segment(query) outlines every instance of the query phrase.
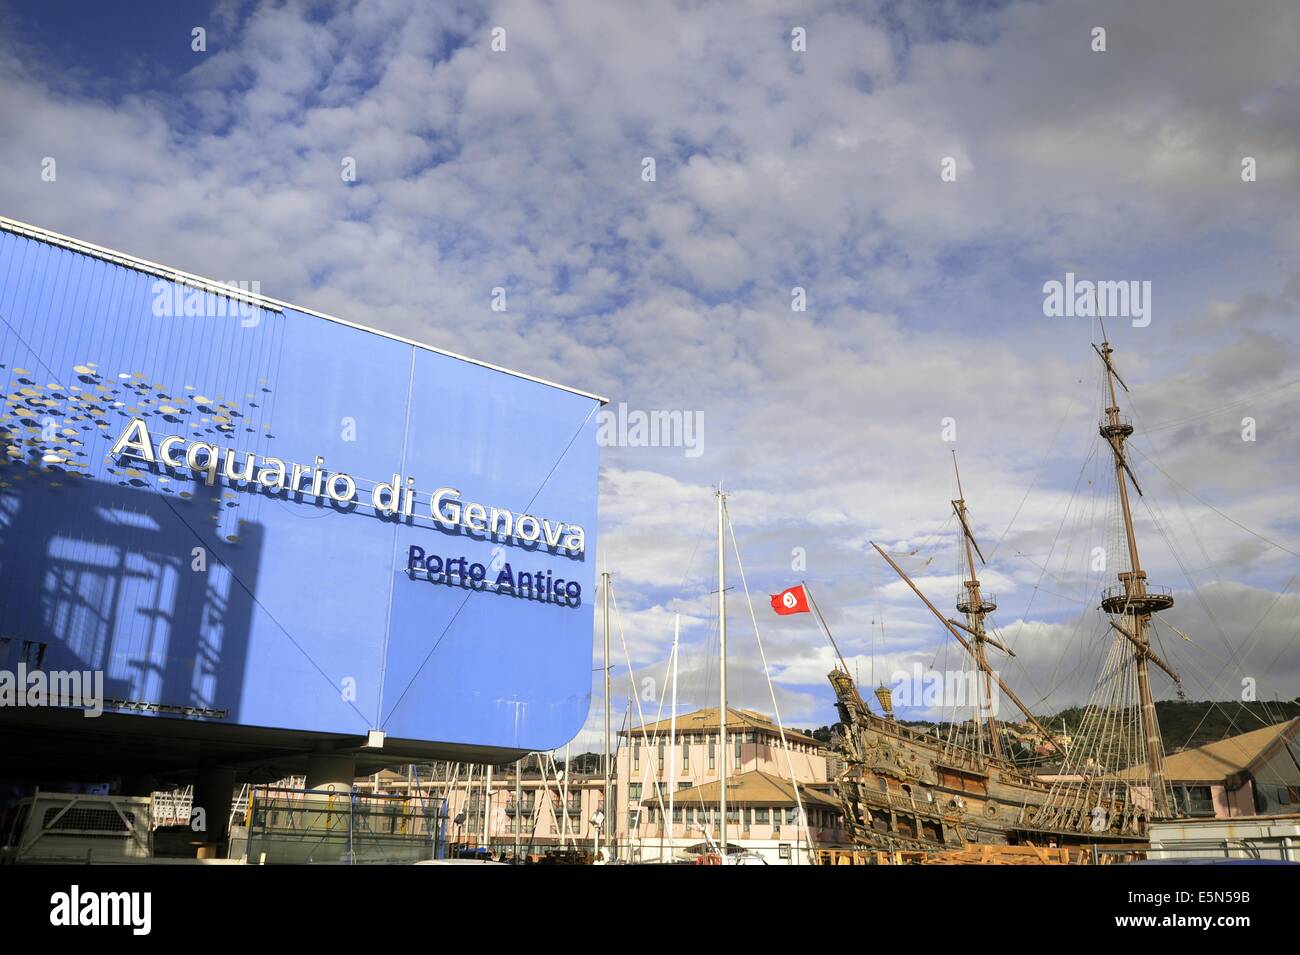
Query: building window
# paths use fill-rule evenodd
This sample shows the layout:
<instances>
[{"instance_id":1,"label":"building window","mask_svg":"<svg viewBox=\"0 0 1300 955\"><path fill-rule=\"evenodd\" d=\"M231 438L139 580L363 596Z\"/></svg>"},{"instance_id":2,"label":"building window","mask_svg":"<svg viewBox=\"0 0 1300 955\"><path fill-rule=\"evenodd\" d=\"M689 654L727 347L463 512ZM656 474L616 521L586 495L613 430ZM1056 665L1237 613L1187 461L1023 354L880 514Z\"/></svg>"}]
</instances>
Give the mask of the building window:
<instances>
[{"instance_id":1,"label":"building window","mask_svg":"<svg viewBox=\"0 0 1300 955\"><path fill-rule=\"evenodd\" d=\"M633 770L639 770L640 766L640 744L634 741L632 747L632 766Z\"/></svg>"},{"instance_id":2,"label":"building window","mask_svg":"<svg viewBox=\"0 0 1300 955\"><path fill-rule=\"evenodd\" d=\"M734 748L734 765L738 768L742 761L742 747L743 743L741 737L738 733Z\"/></svg>"},{"instance_id":3,"label":"building window","mask_svg":"<svg viewBox=\"0 0 1300 955\"><path fill-rule=\"evenodd\" d=\"M1210 786L1183 786L1179 788L1184 810L1189 816L1211 817L1215 815L1214 805Z\"/></svg>"},{"instance_id":4,"label":"building window","mask_svg":"<svg viewBox=\"0 0 1300 955\"><path fill-rule=\"evenodd\" d=\"M715 758L715 742L713 737L709 735L708 742L708 766L709 770L714 770L716 761Z\"/></svg>"},{"instance_id":5,"label":"building window","mask_svg":"<svg viewBox=\"0 0 1300 955\"><path fill-rule=\"evenodd\" d=\"M682 771L689 771L690 742L689 737L683 740L682 745Z\"/></svg>"},{"instance_id":6,"label":"building window","mask_svg":"<svg viewBox=\"0 0 1300 955\"><path fill-rule=\"evenodd\" d=\"M666 743L661 739L658 746L658 772L662 775L665 764L665 755Z\"/></svg>"},{"instance_id":7,"label":"building window","mask_svg":"<svg viewBox=\"0 0 1300 955\"><path fill-rule=\"evenodd\" d=\"M635 805L640 802L642 795L642 784L638 783L630 783L628 797L629 801L629 805Z\"/></svg>"},{"instance_id":8,"label":"building window","mask_svg":"<svg viewBox=\"0 0 1300 955\"><path fill-rule=\"evenodd\" d=\"M769 825L770 821L770 817L769 808L765 807L756 807L754 811L755 815L755 825Z\"/></svg>"}]
</instances>

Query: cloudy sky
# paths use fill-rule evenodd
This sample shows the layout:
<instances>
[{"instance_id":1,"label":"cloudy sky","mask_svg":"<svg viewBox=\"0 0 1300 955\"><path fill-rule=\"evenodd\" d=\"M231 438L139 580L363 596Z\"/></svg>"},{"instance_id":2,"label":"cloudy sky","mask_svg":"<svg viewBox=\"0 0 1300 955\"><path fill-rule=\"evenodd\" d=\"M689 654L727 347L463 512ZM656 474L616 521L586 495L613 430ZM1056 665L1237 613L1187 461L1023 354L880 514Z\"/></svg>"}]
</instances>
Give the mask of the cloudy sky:
<instances>
[{"instance_id":1,"label":"cloudy sky","mask_svg":"<svg viewBox=\"0 0 1300 955\"><path fill-rule=\"evenodd\" d=\"M1158 635L1192 698L1236 699L1247 676L1263 700L1300 695L1300 534L1297 526L1300 387L1300 11L1292 2L777 3L254 3L85 5L52 0L0 9L0 213L220 280L257 281L266 294L604 395L633 409L677 410L701 417L702 449L613 447L603 453L599 558L616 577L615 724L628 706L624 637L648 717L658 710L674 610L682 613L681 699L689 705L713 702L717 681L712 487L723 481L785 721L815 726L835 719L826 675L834 656L809 617L774 618L765 595L806 578L846 656L865 682L914 666L957 665L953 643L868 546L882 541L946 610L958 586L951 452L956 449L1001 633L1019 655L994 661L1026 700L1047 713L1085 697L1109 638L1095 610L1096 588L1114 576L1089 572L1093 547L1114 547L1113 479L1095 429L1102 402L1094 320L1044 315L1044 282L1066 278L1151 282L1150 324L1115 318L1107 326L1140 431L1133 463L1147 495L1135 504L1148 574L1179 599ZM732 554L729 672L736 704L772 711ZM578 747L597 745L599 681ZM507 289L507 311L490 309L495 287ZM55 182L41 179L45 158L57 161ZM1160 699L1176 691L1158 674Z\"/></svg>"}]
</instances>

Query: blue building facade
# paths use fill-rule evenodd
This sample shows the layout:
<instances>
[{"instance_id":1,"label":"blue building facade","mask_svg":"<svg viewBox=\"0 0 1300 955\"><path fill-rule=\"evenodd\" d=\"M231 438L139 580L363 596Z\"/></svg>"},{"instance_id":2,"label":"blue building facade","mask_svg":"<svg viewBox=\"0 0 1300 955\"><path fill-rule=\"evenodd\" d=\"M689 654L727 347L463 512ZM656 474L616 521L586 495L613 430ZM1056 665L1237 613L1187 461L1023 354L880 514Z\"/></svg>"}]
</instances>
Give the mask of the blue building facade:
<instances>
[{"instance_id":1,"label":"blue building facade","mask_svg":"<svg viewBox=\"0 0 1300 955\"><path fill-rule=\"evenodd\" d=\"M382 730L390 739L541 751L562 745L581 728L590 705L598 475L597 396L529 378L250 294L241 293L5 220L0 223L0 443L0 669L103 671L107 713L339 735Z\"/></svg>"}]
</instances>

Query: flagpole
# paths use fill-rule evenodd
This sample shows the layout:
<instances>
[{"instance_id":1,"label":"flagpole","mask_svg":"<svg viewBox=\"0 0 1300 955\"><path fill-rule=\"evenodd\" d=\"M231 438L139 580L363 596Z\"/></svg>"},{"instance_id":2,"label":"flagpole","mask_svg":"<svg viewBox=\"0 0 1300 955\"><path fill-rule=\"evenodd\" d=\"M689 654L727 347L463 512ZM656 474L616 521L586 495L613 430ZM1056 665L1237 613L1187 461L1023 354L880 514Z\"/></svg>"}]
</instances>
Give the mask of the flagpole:
<instances>
[{"instance_id":1,"label":"flagpole","mask_svg":"<svg viewBox=\"0 0 1300 955\"><path fill-rule=\"evenodd\" d=\"M806 582L801 580L801 585L811 604L817 618L824 632L831 644L835 652L846 675L849 673L847 665L837 645L826 624L818 606Z\"/></svg>"},{"instance_id":2,"label":"flagpole","mask_svg":"<svg viewBox=\"0 0 1300 955\"><path fill-rule=\"evenodd\" d=\"M725 862L727 854L727 804L726 797L728 757L726 731L727 707L727 680L725 550L723 541L725 505L725 498L720 480L717 495L717 536L718 558L718 621L720 648L719 664L720 676L719 741L719 830L721 849L721 862Z\"/></svg>"},{"instance_id":3,"label":"flagpole","mask_svg":"<svg viewBox=\"0 0 1300 955\"><path fill-rule=\"evenodd\" d=\"M676 613L674 636L671 658L671 698L668 779L668 818L667 823L669 838L669 852L671 858L675 853L675 815L674 798L678 783L677 777L676 748L677 744L676 727L678 652L680 633L680 613ZM660 860L662 863L662 839Z\"/></svg>"}]
</instances>

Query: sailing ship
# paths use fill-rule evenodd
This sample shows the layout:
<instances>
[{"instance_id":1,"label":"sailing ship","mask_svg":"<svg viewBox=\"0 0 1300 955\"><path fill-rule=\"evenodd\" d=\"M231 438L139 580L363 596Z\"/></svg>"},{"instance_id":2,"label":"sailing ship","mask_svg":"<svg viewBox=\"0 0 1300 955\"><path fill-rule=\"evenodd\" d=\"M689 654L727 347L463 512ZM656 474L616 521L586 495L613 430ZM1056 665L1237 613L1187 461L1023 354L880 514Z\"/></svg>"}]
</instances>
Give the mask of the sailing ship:
<instances>
[{"instance_id":1,"label":"sailing ship","mask_svg":"<svg viewBox=\"0 0 1300 955\"><path fill-rule=\"evenodd\" d=\"M873 712L842 661L828 676L836 696L839 721L833 729L833 747L844 765L836 780L849 834L855 843L874 848L933 851L964 848L968 845L1074 845L1092 842L1137 843L1145 840L1150 819L1174 816L1177 810L1164 771L1164 750L1151 687L1152 665L1180 684L1178 674L1153 651L1150 635L1152 617L1174 604L1169 590L1150 586L1141 565L1128 488L1142 494L1125 450L1135 428L1120 410L1117 387L1128 390L1115 368L1109 342L1092 345L1104 364L1106 405L1098 430L1111 452L1125 547L1117 582L1103 592L1101 603L1111 634L1110 648L1075 744L1068 747L1043 725L989 663L990 653L1015 654L991 632L986 618L996 610L996 599L982 590L975 561L985 562L972 529L958 471L956 500L951 501L957 521L964 578L955 606L962 619L947 617L883 548L871 545L952 635L974 667L979 698L971 733L944 738L902 725L893 718L890 690L882 684L876 694L882 713ZM1006 751L993 704L995 687L1023 713L1025 720L1060 761L1050 776L1013 760Z\"/></svg>"}]
</instances>

